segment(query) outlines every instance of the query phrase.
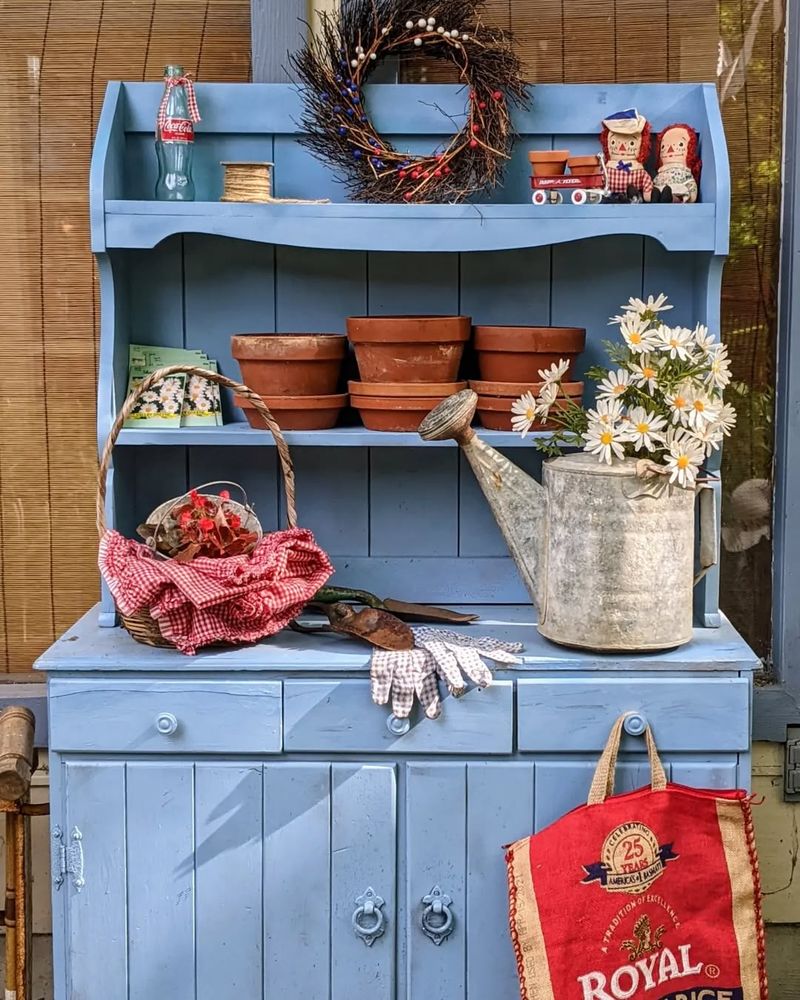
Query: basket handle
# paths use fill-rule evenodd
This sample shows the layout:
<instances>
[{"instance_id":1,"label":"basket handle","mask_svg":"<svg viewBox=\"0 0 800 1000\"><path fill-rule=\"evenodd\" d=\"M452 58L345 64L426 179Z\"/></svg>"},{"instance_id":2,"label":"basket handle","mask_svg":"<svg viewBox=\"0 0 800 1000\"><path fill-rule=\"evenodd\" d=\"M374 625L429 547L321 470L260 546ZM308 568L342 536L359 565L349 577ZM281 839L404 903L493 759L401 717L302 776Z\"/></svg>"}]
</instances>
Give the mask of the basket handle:
<instances>
[{"instance_id":1,"label":"basket handle","mask_svg":"<svg viewBox=\"0 0 800 1000\"><path fill-rule=\"evenodd\" d=\"M605 799L613 794L618 754L624 725L627 718L634 713L626 712L616 720L597 766L593 779L587 801L588 805L602 803ZM667 785L666 775L658 754L654 739L649 725L645 725L644 733L651 772L651 791L659 791L665 789Z\"/></svg>"},{"instance_id":2,"label":"basket handle","mask_svg":"<svg viewBox=\"0 0 800 1000\"><path fill-rule=\"evenodd\" d=\"M172 365L157 370L147 376L126 398L112 425L102 451L99 464L96 506L96 521L98 532L101 537L107 532L105 509L107 474L113 450L121 429L133 410L139 398L161 380L175 374L182 374L198 376L231 390L238 395L250 401L255 409L264 419L274 440L282 471L285 491L287 524L291 529L297 525L294 471L288 447L278 424L261 397L246 386L215 372L198 367L182 365Z\"/></svg>"}]
</instances>

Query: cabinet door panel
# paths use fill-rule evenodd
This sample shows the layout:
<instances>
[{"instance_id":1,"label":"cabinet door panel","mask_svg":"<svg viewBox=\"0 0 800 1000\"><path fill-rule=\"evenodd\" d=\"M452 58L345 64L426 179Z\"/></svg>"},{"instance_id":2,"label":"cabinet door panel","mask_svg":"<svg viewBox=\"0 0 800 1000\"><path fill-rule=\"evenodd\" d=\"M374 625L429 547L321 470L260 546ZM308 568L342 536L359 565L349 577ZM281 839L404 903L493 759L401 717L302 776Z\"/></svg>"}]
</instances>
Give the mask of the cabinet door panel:
<instances>
[{"instance_id":1,"label":"cabinet door panel","mask_svg":"<svg viewBox=\"0 0 800 1000\"><path fill-rule=\"evenodd\" d=\"M66 801L66 821L62 831L64 844L68 848L74 842L72 834L79 831L87 865L85 884L78 892L68 874L54 899L67 910L67 931L68 997L83 1000L108 1000L110 983L118 996L127 996L128 975L127 968L125 812L125 764L119 763L67 761L64 765L64 785Z\"/></svg>"},{"instance_id":2,"label":"cabinet door panel","mask_svg":"<svg viewBox=\"0 0 800 1000\"><path fill-rule=\"evenodd\" d=\"M330 975L330 765L323 763L286 763L264 766L264 872L265 942L264 995L269 998L296 997L328 997Z\"/></svg>"},{"instance_id":3,"label":"cabinet door panel","mask_svg":"<svg viewBox=\"0 0 800 1000\"><path fill-rule=\"evenodd\" d=\"M194 931L195 902L194 839L194 767L192 763L135 762L127 766L127 810L129 982L129 1000L150 1000L159 995L173 1000L195 1000L195 964Z\"/></svg>"},{"instance_id":4,"label":"cabinet door panel","mask_svg":"<svg viewBox=\"0 0 800 1000\"><path fill-rule=\"evenodd\" d=\"M466 859L466 766L462 764L413 763L406 767L406 826L407 860L406 899L408 1000L427 1000L433 995L439 1000L463 1000L465 988L466 909L465 863ZM452 932L437 945L422 929L423 900L437 885L451 900L449 908L453 923ZM443 923L446 918L445 910L441 915L430 914L428 926Z\"/></svg>"},{"instance_id":5,"label":"cabinet door panel","mask_svg":"<svg viewBox=\"0 0 800 1000\"><path fill-rule=\"evenodd\" d=\"M467 765L467 795L468 803L467 826L467 997L471 1000L517 1000L519 993L516 964L508 927L508 891L503 846L533 833L534 801L534 763L476 763Z\"/></svg>"},{"instance_id":6,"label":"cabinet door panel","mask_svg":"<svg viewBox=\"0 0 800 1000\"><path fill-rule=\"evenodd\" d=\"M671 764L672 780L678 783L700 788L719 789L732 789L738 787L738 762L736 758L723 759L713 761L676 761Z\"/></svg>"},{"instance_id":7,"label":"cabinet door panel","mask_svg":"<svg viewBox=\"0 0 800 1000\"><path fill-rule=\"evenodd\" d=\"M195 765L195 842L194 861L196 901L196 1000L238 1000L242 997L260 998L262 987L262 889L260 879L262 860L262 769L260 764L199 764Z\"/></svg>"},{"instance_id":8,"label":"cabinet door panel","mask_svg":"<svg viewBox=\"0 0 800 1000\"><path fill-rule=\"evenodd\" d=\"M396 876L396 779L394 766L342 765L332 767L332 834L331 839L332 933L332 958L330 1000L352 1000L356 997L368 997L372 1000L394 1000L396 922L395 888ZM370 887L383 898L384 934L368 947L355 932L352 922L357 900Z\"/></svg>"}]
</instances>

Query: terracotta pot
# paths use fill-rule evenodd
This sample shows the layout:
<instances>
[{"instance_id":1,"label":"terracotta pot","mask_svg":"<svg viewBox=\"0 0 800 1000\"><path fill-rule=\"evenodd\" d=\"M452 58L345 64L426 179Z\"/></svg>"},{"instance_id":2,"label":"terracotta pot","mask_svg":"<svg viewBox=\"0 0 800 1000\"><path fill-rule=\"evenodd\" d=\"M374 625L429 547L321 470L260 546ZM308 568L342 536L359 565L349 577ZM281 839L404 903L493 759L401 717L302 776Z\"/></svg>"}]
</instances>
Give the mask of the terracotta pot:
<instances>
[{"instance_id":1,"label":"terracotta pot","mask_svg":"<svg viewBox=\"0 0 800 1000\"><path fill-rule=\"evenodd\" d=\"M476 326L474 343L478 356L479 372L483 380L497 382L540 382L538 373L563 358L572 364L585 347L585 330L579 328L557 327L487 326Z\"/></svg>"},{"instance_id":2,"label":"terracotta pot","mask_svg":"<svg viewBox=\"0 0 800 1000\"><path fill-rule=\"evenodd\" d=\"M335 425L341 411L348 402L348 394L334 394L332 395L263 397L264 401L272 413L282 430L309 430L328 429ZM264 430L266 425L263 419L248 400L235 395L234 400L236 405L242 408L251 427Z\"/></svg>"},{"instance_id":3,"label":"terracotta pot","mask_svg":"<svg viewBox=\"0 0 800 1000\"><path fill-rule=\"evenodd\" d=\"M347 351L346 337L338 334L298 334L278 335L246 334L231 337L232 356L238 361L244 383L264 397L321 395L334 393L337 388L342 363Z\"/></svg>"},{"instance_id":4,"label":"terracotta pot","mask_svg":"<svg viewBox=\"0 0 800 1000\"><path fill-rule=\"evenodd\" d=\"M362 381L371 383L390 382L452 382L456 380L463 349L470 335L471 318L463 316L375 316L371 317L348 317L347 322L347 334L354 346L358 368Z\"/></svg>"},{"instance_id":5,"label":"terracotta pot","mask_svg":"<svg viewBox=\"0 0 800 1000\"><path fill-rule=\"evenodd\" d=\"M351 404L358 410L365 427L371 430L382 431L416 431L422 421L433 408L447 396L416 398L378 397L372 396L359 396L353 395Z\"/></svg>"},{"instance_id":6,"label":"terracotta pot","mask_svg":"<svg viewBox=\"0 0 800 1000\"><path fill-rule=\"evenodd\" d=\"M556 176L564 174L569 154L569 150L530 150L528 156L534 176Z\"/></svg>"},{"instance_id":7,"label":"terracotta pot","mask_svg":"<svg viewBox=\"0 0 800 1000\"><path fill-rule=\"evenodd\" d=\"M355 381L348 381L348 390L353 396L372 397L417 398L443 398L467 388L467 381L440 383L374 383Z\"/></svg>"},{"instance_id":8,"label":"terracotta pot","mask_svg":"<svg viewBox=\"0 0 800 1000\"><path fill-rule=\"evenodd\" d=\"M588 156L582 156L570 157L567 162L570 173L577 176L587 176L596 174L601 172L601 168L596 154Z\"/></svg>"},{"instance_id":9,"label":"terracotta pot","mask_svg":"<svg viewBox=\"0 0 800 1000\"><path fill-rule=\"evenodd\" d=\"M512 395L506 396L500 396L478 395L477 411L481 424L487 429L505 431L511 431L512 405L521 393L516 392ZM574 402L580 404L582 400L584 382L579 382L562 384L566 396ZM535 430L551 430L558 426L550 422L541 423L537 421L530 429Z\"/></svg>"}]
</instances>

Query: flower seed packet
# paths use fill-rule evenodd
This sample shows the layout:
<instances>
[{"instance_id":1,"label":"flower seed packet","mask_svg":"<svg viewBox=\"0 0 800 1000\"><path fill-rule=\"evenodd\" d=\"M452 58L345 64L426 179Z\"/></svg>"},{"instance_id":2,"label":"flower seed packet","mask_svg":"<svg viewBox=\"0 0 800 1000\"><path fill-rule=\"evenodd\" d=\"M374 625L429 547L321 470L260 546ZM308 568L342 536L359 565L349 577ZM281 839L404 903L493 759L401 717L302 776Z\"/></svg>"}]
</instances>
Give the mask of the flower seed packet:
<instances>
[{"instance_id":1,"label":"flower seed packet","mask_svg":"<svg viewBox=\"0 0 800 1000\"><path fill-rule=\"evenodd\" d=\"M173 429L181 427L181 414L185 390L186 376L182 374L177 374L156 382L151 388L139 397L131 413L124 423L124 428L154 428ZM128 394L140 384L152 371L137 367L131 369L129 375Z\"/></svg>"},{"instance_id":2,"label":"flower seed packet","mask_svg":"<svg viewBox=\"0 0 800 1000\"><path fill-rule=\"evenodd\" d=\"M178 374L165 381L180 380L181 390L178 423L174 422L174 414L156 416L152 411L152 406L159 403L148 393L146 416L142 409L142 401L138 404L135 412L127 426L139 427L146 426L221 426L223 422L219 386L204 377ZM146 375L163 367L185 364L187 368L195 366L217 372L217 362L208 358L203 351L150 345L130 344L129 349L129 392L134 383L134 378L139 382ZM170 412L174 401L170 399L166 401ZM158 385L152 391L158 390Z\"/></svg>"},{"instance_id":3,"label":"flower seed packet","mask_svg":"<svg viewBox=\"0 0 800 1000\"><path fill-rule=\"evenodd\" d=\"M219 385L199 375L189 375L184 396L181 418L181 426L222 426L221 403ZM217 362L207 358L202 366L212 371L217 371Z\"/></svg>"}]
</instances>

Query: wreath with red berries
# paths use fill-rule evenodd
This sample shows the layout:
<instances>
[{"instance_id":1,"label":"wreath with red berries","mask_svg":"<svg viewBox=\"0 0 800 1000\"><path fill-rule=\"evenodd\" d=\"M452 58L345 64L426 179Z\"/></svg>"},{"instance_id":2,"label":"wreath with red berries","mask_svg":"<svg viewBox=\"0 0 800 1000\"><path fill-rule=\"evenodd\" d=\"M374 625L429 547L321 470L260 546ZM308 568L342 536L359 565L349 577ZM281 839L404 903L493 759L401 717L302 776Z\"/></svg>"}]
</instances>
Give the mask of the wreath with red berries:
<instances>
[{"instance_id":1,"label":"wreath with red berries","mask_svg":"<svg viewBox=\"0 0 800 1000\"><path fill-rule=\"evenodd\" d=\"M506 30L481 24L480 14L485 0L431 0L424 5L403 0L342 0L338 15L322 11L318 31L310 32L306 45L290 58L304 89L303 144L338 172L354 200L384 203L397 201L455 203L499 184L515 138L508 102L525 106L528 99L519 61ZM438 148L425 156L401 151L380 135L371 122L365 102L363 86L382 59L422 52L454 65L468 93L462 128Z\"/></svg>"}]
</instances>

